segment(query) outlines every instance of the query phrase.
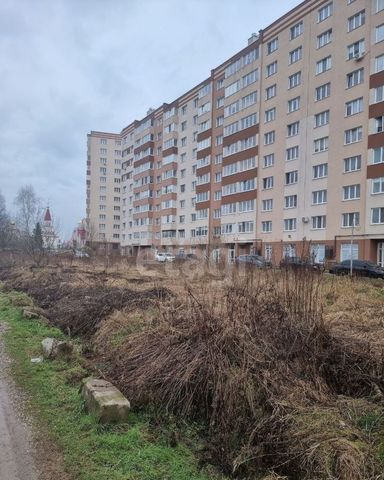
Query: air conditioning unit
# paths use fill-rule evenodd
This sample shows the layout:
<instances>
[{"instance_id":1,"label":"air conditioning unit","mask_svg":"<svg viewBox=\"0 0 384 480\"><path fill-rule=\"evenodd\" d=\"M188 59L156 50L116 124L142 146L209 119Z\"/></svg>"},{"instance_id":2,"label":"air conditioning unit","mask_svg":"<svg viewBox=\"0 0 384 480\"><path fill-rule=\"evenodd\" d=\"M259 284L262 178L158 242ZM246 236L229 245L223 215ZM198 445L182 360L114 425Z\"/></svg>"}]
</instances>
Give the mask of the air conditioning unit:
<instances>
[{"instance_id":1,"label":"air conditioning unit","mask_svg":"<svg viewBox=\"0 0 384 480\"><path fill-rule=\"evenodd\" d=\"M302 217L302 222L305 223L309 223L309 217Z\"/></svg>"},{"instance_id":2,"label":"air conditioning unit","mask_svg":"<svg viewBox=\"0 0 384 480\"><path fill-rule=\"evenodd\" d=\"M363 59L365 55L365 52L359 52L355 54L353 58L356 60L354 61L359 61Z\"/></svg>"}]
</instances>

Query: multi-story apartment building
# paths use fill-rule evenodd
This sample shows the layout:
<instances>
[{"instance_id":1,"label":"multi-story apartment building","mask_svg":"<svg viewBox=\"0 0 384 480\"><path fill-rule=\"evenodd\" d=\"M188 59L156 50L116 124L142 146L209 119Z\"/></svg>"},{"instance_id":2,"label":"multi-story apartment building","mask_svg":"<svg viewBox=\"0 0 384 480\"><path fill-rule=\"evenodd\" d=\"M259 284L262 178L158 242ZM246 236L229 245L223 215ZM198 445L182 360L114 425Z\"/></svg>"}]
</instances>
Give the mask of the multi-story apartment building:
<instances>
[{"instance_id":1,"label":"multi-story apartment building","mask_svg":"<svg viewBox=\"0 0 384 480\"><path fill-rule=\"evenodd\" d=\"M384 0L306 0L262 31L251 36L246 47L212 71L210 77L171 103L149 111L146 117L132 123L119 134L90 133L88 140L88 220L95 230L94 240L120 246L123 253L130 254L149 249L196 251L224 255L230 260L240 253L257 252L278 262L282 256L310 253L318 261L348 259L351 255L384 264Z\"/></svg>"}]
</instances>

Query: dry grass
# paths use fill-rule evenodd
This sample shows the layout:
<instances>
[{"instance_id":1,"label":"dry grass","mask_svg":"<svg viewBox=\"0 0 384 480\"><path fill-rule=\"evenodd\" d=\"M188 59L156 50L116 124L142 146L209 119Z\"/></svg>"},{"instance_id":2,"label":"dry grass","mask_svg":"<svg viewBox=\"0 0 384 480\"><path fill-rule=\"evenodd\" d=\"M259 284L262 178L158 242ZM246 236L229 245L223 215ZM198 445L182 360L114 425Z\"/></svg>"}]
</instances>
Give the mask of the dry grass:
<instances>
[{"instance_id":1,"label":"dry grass","mask_svg":"<svg viewBox=\"0 0 384 480\"><path fill-rule=\"evenodd\" d=\"M384 400L383 325L384 292L382 283L326 277L308 271L260 272L242 277L234 273L228 280L215 279L210 273L182 284L176 267L174 277L165 279L165 268L145 270L144 275L132 266L109 272L101 265L99 269L74 267L67 269L8 275L9 285L27 291L48 311L58 324L75 332L93 334L92 341L107 376L118 383L137 407L153 404L160 412L169 411L183 418L199 420L205 427L211 453L224 470L242 478L257 478L264 473L264 479L353 480L384 479L377 453L379 440L383 433ZM167 287L162 298L158 295L160 287Z\"/></svg>"},{"instance_id":2,"label":"dry grass","mask_svg":"<svg viewBox=\"0 0 384 480\"><path fill-rule=\"evenodd\" d=\"M162 304L150 323L119 339L118 344L104 352L111 367L110 373L137 405L152 404L187 418L193 418L206 422L217 460L226 470L243 474L269 468L278 473L314 479L361 479L376 478L375 441L348 420L335 401L343 394L347 401L381 392L384 387L384 369L382 357L373 349L368 349L366 342L352 335L348 337L334 333L322 312L323 298L329 287L323 284L322 277L308 272L287 272L282 274L270 273L242 278L234 277L220 290L205 286L198 291L187 287L184 296Z\"/></svg>"}]
</instances>

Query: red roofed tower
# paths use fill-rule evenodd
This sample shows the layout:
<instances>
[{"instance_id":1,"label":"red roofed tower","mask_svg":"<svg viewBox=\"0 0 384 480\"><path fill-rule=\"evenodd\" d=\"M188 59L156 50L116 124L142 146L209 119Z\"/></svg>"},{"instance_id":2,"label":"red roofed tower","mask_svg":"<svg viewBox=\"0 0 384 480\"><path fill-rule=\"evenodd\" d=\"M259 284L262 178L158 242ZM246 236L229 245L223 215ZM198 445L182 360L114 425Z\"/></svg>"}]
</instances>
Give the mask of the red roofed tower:
<instances>
[{"instance_id":1,"label":"red roofed tower","mask_svg":"<svg viewBox=\"0 0 384 480\"><path fill-rule=\"evenodd\" d=\"M53 249L57 248L58 238L55 232L52 222L52 218L49 207L47 206L44 216L42 228L42 234L44 242L46 248Z\"/></svg>"}]
</instances>

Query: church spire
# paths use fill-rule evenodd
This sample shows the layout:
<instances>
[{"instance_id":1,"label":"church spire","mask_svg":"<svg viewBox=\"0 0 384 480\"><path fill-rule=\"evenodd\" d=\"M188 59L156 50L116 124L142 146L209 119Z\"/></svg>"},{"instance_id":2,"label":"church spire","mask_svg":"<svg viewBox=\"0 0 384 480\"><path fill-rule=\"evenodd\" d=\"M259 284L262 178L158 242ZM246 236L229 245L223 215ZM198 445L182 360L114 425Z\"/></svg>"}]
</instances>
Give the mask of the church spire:
<instances>
[{"instance_id":1,"label":"church spire","mask_svg":"<svg viewBox=\"0 0 384 480\"><path fill-rule=\"evenodd\" d=\"M47 207L46 210L44 217L44 222L51 222L52 220L50 212L49 207Z\"/></svg>"}]
</instances>

